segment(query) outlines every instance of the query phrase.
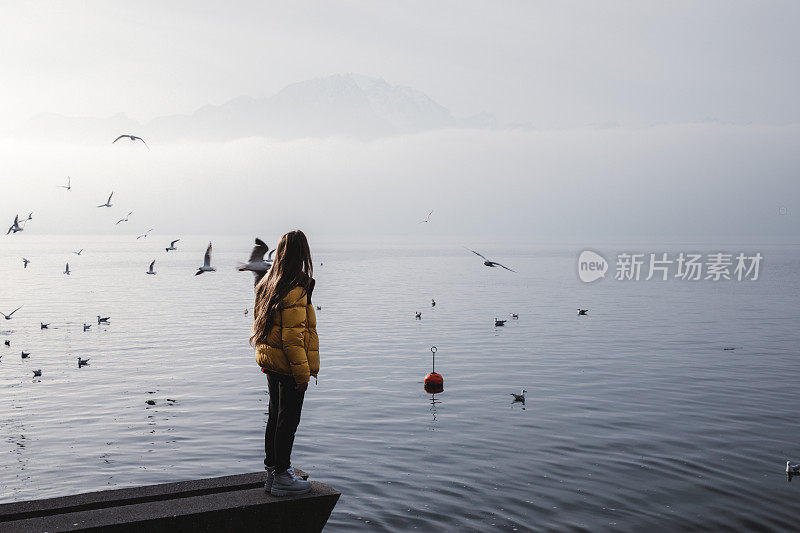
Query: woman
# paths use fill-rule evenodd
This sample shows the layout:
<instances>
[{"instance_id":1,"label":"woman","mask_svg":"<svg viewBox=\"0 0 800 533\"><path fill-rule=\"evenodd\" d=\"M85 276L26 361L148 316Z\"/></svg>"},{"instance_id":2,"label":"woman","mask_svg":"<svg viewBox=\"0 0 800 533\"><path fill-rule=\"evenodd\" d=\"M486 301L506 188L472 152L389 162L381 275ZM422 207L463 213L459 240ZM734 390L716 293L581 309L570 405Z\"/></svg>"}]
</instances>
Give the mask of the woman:
<instances>
[{"instance_id":1,"label":"woman","mask_svg":"<svg viewBox=\"0 0 800 533\"><path fill-rule=\"evenodd\" d=\"M319 342L316 330L316 319L311 297L315 282L313 278L313 265L306 236L299 229L284 235L278 244L271 269L256 287L253 334L249 342L256 348L256 360L267 378L270 399L268 420L265 435L265 464L268 474L265 490L277 496L303 494L311 490L310 482L298 478L291 467L290 456L296 430L299 423L304 396L311 375L316 378L319 368Z\"/></svg>"}]
</instances>

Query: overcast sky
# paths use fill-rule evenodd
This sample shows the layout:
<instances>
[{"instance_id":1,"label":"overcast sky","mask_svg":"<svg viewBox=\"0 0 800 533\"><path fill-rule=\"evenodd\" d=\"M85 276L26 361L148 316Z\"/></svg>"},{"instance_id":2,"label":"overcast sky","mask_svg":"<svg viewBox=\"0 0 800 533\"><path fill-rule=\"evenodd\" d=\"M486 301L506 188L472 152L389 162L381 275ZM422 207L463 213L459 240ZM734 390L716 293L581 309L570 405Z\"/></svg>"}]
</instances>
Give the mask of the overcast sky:
<instances>
[{"instance_id":1,"label":"overcast sky","mask_svg":"<svg viewBox=\"0 0 800 533\"><path fill-rule=\"evenodd\" d=\"M341 139L276 142L268 139L155 147L150 153L122 151L99 154L86 147L28 145L17 139L0 140L0 170L5 189L0 204L2 218L35 207L53 216L41 231L66 231L54 212L62 198L52 197L54 185L68 174L86 185L87 205L101 203L113 187L122 205L152 218L140 223L183 231L181 220L199 230L214 229L213 224L199 219L194 205L216 205L214 214L242 225L283 224L290 209L281 200L265 211L252 192L260 188L279 201L282 193L299 195L321 215L292 218L292 223L345 232L403 233L402 225L436 208L446 232L504 233L571 238L663 238L702 234L688 215L702 216L709 237L737 236L796 241L799 214L796 146L800 113L800 1L633 1L379 2L366 0L330 2L5 2L0 5L0 116L4 125L21 123L41 111L102 118L120 112L143 122L162 115L189 113L206 104L220 104L241 95L269 96L292 82L338 73L357 72L421 90L460 118L488 111L504 123L529 123L533 131L442 131L365 142ZM171 191L182 218L171 215L157 199ZM93 230L75 211L75 231ZM582 212L601 216L590 226L580 223ZM639 218L635 225L618 213L627 211Z\"/></svg>"},{"instance_id":2,"label":"overcast sky","mask_svg":"<svg viewBox=\"0 0 800 533\"><path fill-rule=\"evenodd\" d=\"M220 104L239 95L266 96L293 82L334 73L356 72L379 77L423 91L459 116L488 110L503 121L530 121L543 124L640 123L680 122L713 119L724 121L786 123L800 118L800 31L800 3L793 1L583 1L390 2L364 1L272 2L143 1L131 2L3 2L0 8L0 72L0 114L17 121L44 110L71 115L107 116L121 111L141 121L172 113L188 113L207 103Z\"/></svg>"}]
</instances>

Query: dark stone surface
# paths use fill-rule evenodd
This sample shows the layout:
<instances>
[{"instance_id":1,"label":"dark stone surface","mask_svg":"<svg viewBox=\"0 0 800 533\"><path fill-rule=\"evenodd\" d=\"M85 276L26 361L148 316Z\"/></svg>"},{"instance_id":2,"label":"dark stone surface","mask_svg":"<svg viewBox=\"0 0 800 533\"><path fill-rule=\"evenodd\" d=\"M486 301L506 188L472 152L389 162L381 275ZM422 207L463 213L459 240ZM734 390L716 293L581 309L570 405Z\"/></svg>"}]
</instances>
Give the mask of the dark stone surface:
<instances>
[{"instance_id":1,"label":"dark stone surface","mask_svg":"<svg viewBox=\"0 0 800 533\"><path fill-rule=\"evenodd\" d=\"M38 532L81 531L113 531L117 532L140 531L261 531L278 532L287 531L314 532L321 531L341 493L322 483L312 482L312 491L306 495L286 497L274 497L263 490L266 472L245 474L125 489L110 490L34 501L18 502L0 505L0 531ZM308 476L298 470L298 475Z\"/></svg>"}]
</instances>

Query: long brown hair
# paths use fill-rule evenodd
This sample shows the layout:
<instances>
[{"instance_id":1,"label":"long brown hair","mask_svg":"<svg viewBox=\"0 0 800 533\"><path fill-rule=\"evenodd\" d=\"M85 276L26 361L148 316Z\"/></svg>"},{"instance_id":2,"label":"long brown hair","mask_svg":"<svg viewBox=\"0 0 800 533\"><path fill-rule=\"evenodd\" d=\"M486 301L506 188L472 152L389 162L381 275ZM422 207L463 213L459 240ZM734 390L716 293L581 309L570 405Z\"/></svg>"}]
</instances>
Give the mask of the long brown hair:
<instances>
[{"instance_id":1,"label":"long brown hair","mask_svg":"<svg viewBox=\"0 0 800 533\"><path fill-rule=\"evenodd\" d=\"M298 286L304 288L307 294L312 283L313 267L309 245L305 234L299 230L294 230L283 235L276 249L273 263L267 276L261 279L256 288L253 334L250 339L250 345L254 345L266 343L272 316L278 309L280 303L292 289Z\"/></svg>"}]
</instances>

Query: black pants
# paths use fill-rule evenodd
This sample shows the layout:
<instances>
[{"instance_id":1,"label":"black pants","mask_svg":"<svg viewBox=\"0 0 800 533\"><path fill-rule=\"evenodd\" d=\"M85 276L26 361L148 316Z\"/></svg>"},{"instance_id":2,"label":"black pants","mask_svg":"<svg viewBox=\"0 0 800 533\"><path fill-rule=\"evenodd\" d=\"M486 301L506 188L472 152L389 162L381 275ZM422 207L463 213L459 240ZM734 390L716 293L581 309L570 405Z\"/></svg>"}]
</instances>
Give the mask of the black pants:
<instances>
[{"instance_id":1,"label":"black pants","mask_svg":"<svg viewBox=\"0 0 800 533\"><path fill-rule=\"evenodd\" d=\"M303 401L305 393L295 390L296 383L293 377L268 372L267 377L270 400L269 405L268 420L265 433L265 466L274 466L276 473L282 473L291 466L290 457L296 430L300 420Z\"/></svg>"}]
</instances>

